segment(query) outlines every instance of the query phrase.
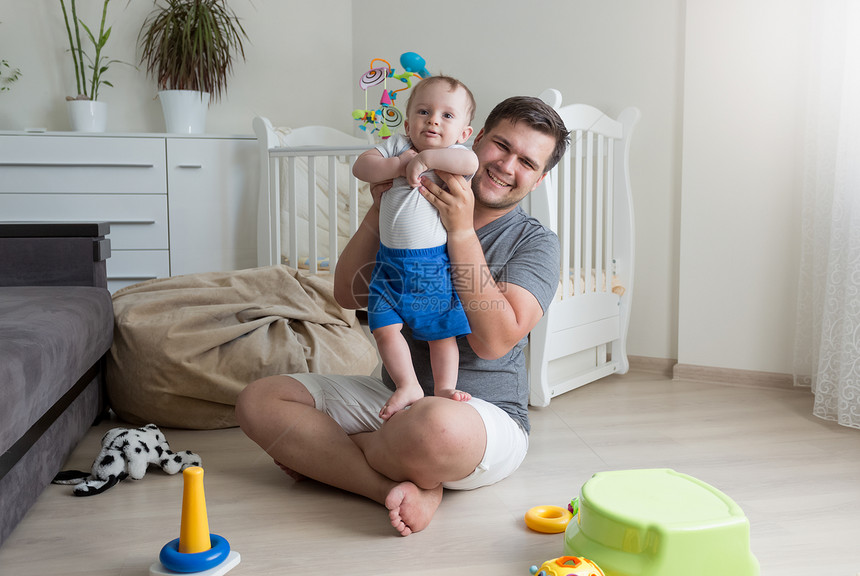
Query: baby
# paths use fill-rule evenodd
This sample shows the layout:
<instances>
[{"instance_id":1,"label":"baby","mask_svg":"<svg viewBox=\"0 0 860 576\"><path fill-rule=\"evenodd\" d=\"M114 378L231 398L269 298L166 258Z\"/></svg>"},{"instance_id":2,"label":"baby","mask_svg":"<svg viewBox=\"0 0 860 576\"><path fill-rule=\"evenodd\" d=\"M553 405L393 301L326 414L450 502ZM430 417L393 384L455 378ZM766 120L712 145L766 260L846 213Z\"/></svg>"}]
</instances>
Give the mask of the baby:
<instances>
[{"instance_id":1,"label":"baby","mask_svg":"<svg viewBox=\"0 0 860 576\"><path fill-rule=\"evenodd\" d=\"M384 365L397 388L379 414L385 420L425 395L413 368L410 349L401 332L404 322L412 331L414 339L428 341L434 383L434 395L466 402L472 396L456 389L459 364L457 337L471 333L461 302L452 284L446 232L438 212L417 190L423 173L435 169L471 177L478 168L477 156L462 144L471 136L475 105L474 97L462 82L446 76L430 76L416 84L407 103L405 128L406 136L395 135L360 156L354 164L353 173L359 179L370 182L394 180L393 187L382 194L379 210L380 246L371 279L368 306L369 326L374 336Z\"/></svg>"}]
</instances>

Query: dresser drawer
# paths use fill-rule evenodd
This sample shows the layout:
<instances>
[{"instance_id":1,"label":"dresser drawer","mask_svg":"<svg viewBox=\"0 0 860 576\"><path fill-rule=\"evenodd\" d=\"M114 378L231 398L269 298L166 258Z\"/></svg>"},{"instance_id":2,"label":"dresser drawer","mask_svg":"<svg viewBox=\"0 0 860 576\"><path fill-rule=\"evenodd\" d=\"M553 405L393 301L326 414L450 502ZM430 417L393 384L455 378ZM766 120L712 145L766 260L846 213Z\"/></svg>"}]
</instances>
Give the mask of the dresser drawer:
<instances>
[{"instance_id":1,"label":"dresser drawer","mask_svg":"<svg viewBox=\"0 0 860 576\"><path fill-rule=\"evenodd\" d=\"M112 250L111 256L107 261L107 270L108 288L112 293L123 287L156 278L164 278L170 276L169 265L169 252L165 250Z\"/></svg>"},{"instance_id":2,"label":"dresser drawer","mask_svg":"<svg viewBox=\"0 0 860 576\"><path fill-rule=\"evenodd\" d=\"M0 220L9 221L97 221L110 222L111 228L109 236L113 250L132 249L168 249L167 195L108 195L86 194L77 195L59 194L0 194Z\"/></svg>"},{"instance_id":3,"label":"dresser drawer","mask_svg":"<svg viewBox=\"0 0 860 576\"><path fill-rule=\"evenodd\" d=\"M0 135L0 193L55 193L126 194L165 194L167 189L165 166L165 141L160 138L91 137L25 135Z\"/></svg>"}]
</instances>

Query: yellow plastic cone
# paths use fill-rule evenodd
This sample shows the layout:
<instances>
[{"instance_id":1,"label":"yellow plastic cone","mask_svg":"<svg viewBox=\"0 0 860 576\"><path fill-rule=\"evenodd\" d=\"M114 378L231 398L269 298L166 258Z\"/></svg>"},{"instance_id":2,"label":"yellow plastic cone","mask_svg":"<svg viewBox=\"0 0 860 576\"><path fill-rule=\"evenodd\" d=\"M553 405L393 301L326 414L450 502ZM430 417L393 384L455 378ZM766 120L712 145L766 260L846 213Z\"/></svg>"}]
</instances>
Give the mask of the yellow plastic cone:
<instances>
[{"instance_id":1,"label":"yellow plastic cone","mask_svg":"<svg viewBox=\"0 0 860 576\"><path fill-rule=\"evenodd\" d=\"M211 548L211 540L210 536L203 483L204 470L199 467L188 467L183 472L184 485L181 518L180 534L178 548L179 553L194 553L205 552Z\"/></svg>"}]
</instances>

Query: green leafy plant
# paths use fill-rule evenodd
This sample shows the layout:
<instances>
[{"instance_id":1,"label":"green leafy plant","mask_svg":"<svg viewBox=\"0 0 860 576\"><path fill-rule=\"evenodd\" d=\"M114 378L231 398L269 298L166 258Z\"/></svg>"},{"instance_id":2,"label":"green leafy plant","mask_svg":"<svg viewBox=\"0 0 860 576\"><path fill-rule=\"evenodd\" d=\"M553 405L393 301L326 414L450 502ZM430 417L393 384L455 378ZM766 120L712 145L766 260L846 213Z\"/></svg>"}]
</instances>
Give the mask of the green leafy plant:
<instances>
[{"instance_id":1,"label":"green leafy plant","mask_svg":"<svg viewBox=\"0 0 860 576\"><path fill-rule=\"evenodd\" d=\"M20 69L17 68L13 69L6 59L0 59L0 92L10 90L12 84L20 78L21 74Z\"/></svg>"},{"instance_id":2,"label":"green leafy plant","mask_svg":"<svg viewBox=\"0 0 860 576\"><path fill-rule=\"evenodd\" d=\"M102 14L98 37L95 36L87 25L77 17L76 0L70 0L71 19L67 10L65 0L60 0L66 27L72 58L74 63L78 96L74 97L67 97L67 100L98 100L100 85L113 86L109 81L103 79L103 75L108 71L110 65L116 63L125 63L118 60L110 59L101 53L110 36L112 27L105 28L106 16L110 0L104 1ZM94 55L90 56L82 47L80 30L82 26L94 49ZM92 71L88 92L87 80L88 70Z\"/></svg>"},{"instance_id":3,"label":"green leafy plant","mask_svg":"<svg viewBox=\"0 0 860 576\"><path fill-rule=\"evenodd\" d=\"M20 69L16 68L13 70L7 60L0 60L0 91L8 91L13 83L18 80L21 75ZM4 68L6 69L4 75Z\"/></svg>"},{"instance_id":4,"label":"green leafy plant","mask_svg":"<svg viewBox=\"0 0 860 576\"><path fill-rule=\"evenodd\" d=\"M234 11L222 0L165 0L163 6L156 1L156 8L143 23L137 40L142 52L140 63L146 65L147 74L155 79L159 90L190 90L210 93L212 100L218 101L222 93L226 92L227 79L232 72L234 58L240 55L244 62L243 39L248 40L247 35Z\"/></svg>"}]
</instances>

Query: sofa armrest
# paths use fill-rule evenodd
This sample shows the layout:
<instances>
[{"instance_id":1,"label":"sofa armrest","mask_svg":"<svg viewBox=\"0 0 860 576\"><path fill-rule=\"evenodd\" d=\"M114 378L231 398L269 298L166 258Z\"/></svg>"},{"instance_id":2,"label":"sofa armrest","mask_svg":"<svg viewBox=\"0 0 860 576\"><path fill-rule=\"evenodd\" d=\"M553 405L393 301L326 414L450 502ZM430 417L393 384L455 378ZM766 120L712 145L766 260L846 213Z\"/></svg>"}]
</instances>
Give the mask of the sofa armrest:
<instances>
[{"instance_id":1,"label":"sofa armrest","mask_svg":"<svg viewBox=\"0 0 860 576\"><path fill-rule=\"evenodd\" d=\"M0 286L84 286L107 287L106 261L110 254L110 240L106 238L110 230L110 223L98 222L0 222Z\"/></svg>"}]
</instances>

